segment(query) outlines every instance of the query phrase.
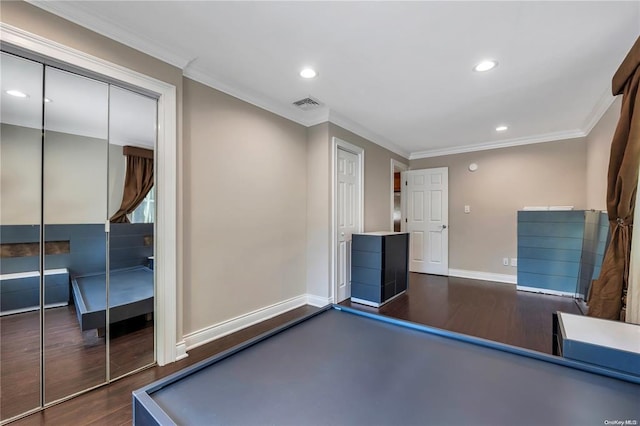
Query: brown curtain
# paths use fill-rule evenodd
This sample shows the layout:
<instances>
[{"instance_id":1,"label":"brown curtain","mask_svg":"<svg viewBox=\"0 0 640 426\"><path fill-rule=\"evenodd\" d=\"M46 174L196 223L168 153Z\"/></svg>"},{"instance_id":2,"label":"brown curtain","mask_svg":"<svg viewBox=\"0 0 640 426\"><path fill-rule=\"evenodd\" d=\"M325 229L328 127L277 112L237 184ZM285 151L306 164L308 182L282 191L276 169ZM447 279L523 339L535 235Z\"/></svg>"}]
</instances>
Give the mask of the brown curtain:
<instances>
[{"instance_id":1,"label":"brown curtain","mask_svg":"<svg viewBox=\"0 0 640 426\"><path fill-rule=\"evenodd\" d=\"M117 223L130 223L127 215L131 213L139 206L153 186L154 178L154 166L153 151L140 148L125 146L122 153L127 157L126 162L126 172L124 184L123 199L119 210L111 217L110 222Z\"/></svg>"},{"instance_id":2,"label":"brown curtain","mask_svg":"<svg viewBox=\"0 0 640 426\"><path fill-rule=\"evenodd\" d=\"M628 284L632 231L635 201L638 182L638 171L640 164L640 98L638 92L640 81L640 36L613 78L612 90L614 95L623 94L621 115L612 141L608 173L607 206L611 232L611 240L605 255L599 279L593 283L589 299L589 315L607 319L624 320L624 297Z\"/></svg>"}]
</instances>

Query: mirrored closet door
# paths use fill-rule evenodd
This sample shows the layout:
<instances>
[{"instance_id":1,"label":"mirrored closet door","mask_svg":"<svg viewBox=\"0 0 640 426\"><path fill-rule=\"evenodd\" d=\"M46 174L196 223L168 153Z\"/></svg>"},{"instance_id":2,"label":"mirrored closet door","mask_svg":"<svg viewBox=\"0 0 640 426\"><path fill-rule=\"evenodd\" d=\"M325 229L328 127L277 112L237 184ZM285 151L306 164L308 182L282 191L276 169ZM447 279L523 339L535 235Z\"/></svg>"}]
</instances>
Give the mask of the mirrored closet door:
<instances>
[{"instance_id":1,"label":"mirrored closet door","mask_svg":"<svg viewBox=\"0 0 640 426\"><path fill-rule=\"evenodd\" d=\"M41 406L41 297L40 266L41 215L43 75L44 69L42 64L2 53L0 64L1 83L0 128L0 392L0 420L8 419Z\"/></svg>"},{"instance_id":2,"label":"mirrored closet door","mask_svg":"<svg viewBox=\"0 0 640 426\"><path fill-rule=\"evenodd\" d=\"M155 204L154 176L157 111L157 99L96 79L41 62L2 51L2 99L0 145L0 348L0 422L37 410L153 364L155 360L154 308L155 282L153 269Z\"/></svg>"},{"instance_id":3,"label":"mirrored closet door","mask_svg":"<svg viewBox=\"0 0 640 426\"><path fill-rule=\"evenodd\" d=\"M109 108L110 112L109 129L110 136L109 153L109 219L110 223L109 254L109 313L110 329L109 342L110 378L114 379L155 362L154 337L154 250L155 195L154 186L154 150L156 139L157 100L111 85Z\"/></svg>"},{"instance_id":4,"label":"mirrored closet door","mask_svg":"<svg viewBox=\"0 0 640 426\"><path fill-rule=\"evenodd\" d=\"M109 88L108 84L50 67L45 67L45 96L44 117L43 172L43 218L45 247L51 245L51 250L45 252L44 294L60 303L68 302L67 306L44 308L44 360L45 404L96 386L106 382L106 324L105 320L107 260L106 254L107 238L104 225L107 217L108 114Z\"/></svg>"}]
</instances>

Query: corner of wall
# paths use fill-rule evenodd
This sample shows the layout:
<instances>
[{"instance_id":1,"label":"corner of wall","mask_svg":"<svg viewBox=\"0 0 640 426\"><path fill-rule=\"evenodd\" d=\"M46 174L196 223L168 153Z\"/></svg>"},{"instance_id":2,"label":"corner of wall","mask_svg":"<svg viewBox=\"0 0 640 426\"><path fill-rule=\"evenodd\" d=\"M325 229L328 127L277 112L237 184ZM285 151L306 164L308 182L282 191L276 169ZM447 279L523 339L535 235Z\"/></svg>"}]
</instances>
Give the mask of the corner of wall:
<instances>
[{"instance_id":1,"label":"corner of wall","mask_svg":"<svg viewBox=\"0 0 640 426\"><path fill-rule=\"evenodd\" d=\"M306 292L322 300L327 300L330 296L330 284L329 261L330 246L329 231L330 224L329 199L330 195L329 130L329 123L326 122L307 128L307 198L306 213L307 221L306 270Z\"/></svg>"},{"instance_id":2,"label":"corner of wall","mask_svg":"<svg viewBox=\"0 0 640 426\"><path fill-rule=\"evenodd\" d=\"M586 145L587 153L585 173L586 188L586 201L588 209L606 210L607 183L608 165L609 160L611 143L620 115L622 97L618 96L617 98L593 128L586 138Z\"/></svg>"}]
</instances>

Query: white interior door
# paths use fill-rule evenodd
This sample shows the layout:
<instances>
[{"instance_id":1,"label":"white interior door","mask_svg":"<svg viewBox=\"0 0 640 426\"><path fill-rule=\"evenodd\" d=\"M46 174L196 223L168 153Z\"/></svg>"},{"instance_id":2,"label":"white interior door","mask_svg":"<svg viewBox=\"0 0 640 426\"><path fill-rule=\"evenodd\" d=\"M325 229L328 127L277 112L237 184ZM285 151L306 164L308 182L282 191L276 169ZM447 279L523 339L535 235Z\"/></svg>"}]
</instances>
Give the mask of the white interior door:
<instances>
[{"instance_id":1,"label":"white interior door","mask_svg":"<svg viewBox=\"0 0 640 426\"><path fill-rule=\"evenodd\" d=\"M350 297L351 283L351 246L352 234L359 231L360 205L359 201L361 188L360 182L359 159L357 155L339 148L337 149L336 174L337 189L336 218L337 263L336 267L337 295L336 304Z\"/></svg>"},{"instance_id":2,"label":"white interior door","mask_svg":"<svg viewBox=\"0 0 640 426\"><path fill-rule=\"evenodd\" d=\"M407 171L403 173L403 179L405 186L407 204L406 215L406 232L410 232L410 271L448 276L448 168L439 168Z\"/></svg>"}]
</instances>

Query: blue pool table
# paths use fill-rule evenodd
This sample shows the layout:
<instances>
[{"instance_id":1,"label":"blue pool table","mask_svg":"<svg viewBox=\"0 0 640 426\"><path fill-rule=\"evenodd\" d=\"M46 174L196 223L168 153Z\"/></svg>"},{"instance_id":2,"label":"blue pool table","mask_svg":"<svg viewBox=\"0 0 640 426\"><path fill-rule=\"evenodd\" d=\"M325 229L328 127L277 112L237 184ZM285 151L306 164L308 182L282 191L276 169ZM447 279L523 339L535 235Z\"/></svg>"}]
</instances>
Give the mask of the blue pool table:
<instances>
[{"instance_id":1,"label":"blue pool table","mask_svg":"<svg viewBox=\"0 0 640 426\"><path fill-rule=\"evenodd\" d=\"M606 420L640 421L640 377L540 353L333 305L281 327L133 392L133 417L135 425L211 425L215 424L264 425L513 425L604 425Z\"/></svg>"}]
</instances>

